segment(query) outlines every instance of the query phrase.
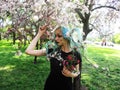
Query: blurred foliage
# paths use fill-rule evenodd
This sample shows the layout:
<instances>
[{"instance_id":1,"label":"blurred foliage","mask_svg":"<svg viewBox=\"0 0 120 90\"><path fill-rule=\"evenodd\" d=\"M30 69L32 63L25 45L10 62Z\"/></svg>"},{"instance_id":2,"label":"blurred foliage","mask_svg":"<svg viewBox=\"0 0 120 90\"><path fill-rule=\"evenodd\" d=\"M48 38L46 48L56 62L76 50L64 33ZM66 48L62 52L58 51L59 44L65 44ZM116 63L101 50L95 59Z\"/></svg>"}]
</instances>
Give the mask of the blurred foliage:
<instances>
[{"instance_id":1,"label":"blurred foliage","mask_svg":"<svg viewBox=\"0 0 120 90\"><path fill-rule=\"evenodd\" d=\"M120 33L119 33L115 35L114 34L113 40L116 44L120 44Z\"/></svg>"}]
</instances>

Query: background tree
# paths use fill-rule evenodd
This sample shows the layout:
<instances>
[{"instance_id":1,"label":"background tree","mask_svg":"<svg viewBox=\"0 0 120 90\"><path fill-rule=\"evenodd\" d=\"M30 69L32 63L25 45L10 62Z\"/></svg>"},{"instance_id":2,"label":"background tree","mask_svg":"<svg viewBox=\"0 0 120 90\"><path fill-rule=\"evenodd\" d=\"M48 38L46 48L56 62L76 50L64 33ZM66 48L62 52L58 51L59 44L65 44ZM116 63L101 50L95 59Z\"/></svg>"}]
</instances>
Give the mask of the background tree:
<instances>
[{"instance_id":1,"label":"background tree","mask_svg":"<svg viewBox=\"0 0 120 90\"><path fill-rule=\"evenodd\" d=\"M0 3L1 7L0 5L1 18L4 20L7 16L11 17L12 23L15 29L16 28L24 27L22 26L25 25L30 26L31 19L35 17L35 16L37 17L35 23L34 21L34 25L36 22L46 22L48 13L52 16L49 18L52 22L51 26L51 29L55 28L56 25L61 24L66 25L71 28L72 27L76 26L82 28L83 28L84 35L85 34L83 39L85 40L87 36L93 29L97 29L98 30L100 26L94 24L98 23L97 17L104 16L102 15L104 11L107 12L105 16L108 15L112 18L110 19L115 21L115 18L118 18L119 16L120 1L118 0L103 0L105 1L99 0L60 0L62 1L54 0L46 0L42 1L32 0L20 0L22 1L16 0L10 0L12 1L6 0L2 0ZM101 11L103 11L102 14L98 15ZM75 10L77 12L78 16L75 14ZM101 10L101 8L105 8L105 10ZM97 18L94 19L95 14ZM19 29L16 29L16 33L17 31ZM79 20L79 24L78 22ZM102 23L101 21L100 23ZM27 25L28 23L29 25Z\"/></svg>"},{"instance_id":2,"label":"background tree","mask_svg":"<svg viewBox=\"0 0 120 90\"><path fill-rule=\"evenodd\" d=\"M111 22L106 24L108 24L110 25L108 25L108 28L111 24L109 23L111 23L114 19L114 23L117 17L118 19L118 14L120 10L119 11L120 5L120 1L118 0L110 0L112 1L108 0L104 0L102 3L102 0L84 0L83 4L83 8L87 8L85 9L83 9L79 7L80 5L79 3L78 6L75 10L78 14L80 19L80 23L83 23L83 31L85 34L83 39L85 40L88 34L89 33L94 29L98 30L99 29L101 30L98 31L103 31L103 27L104 29L106 26L106 25L105 21L104 24L105 27L102 26L102 27L102 29L100 29L101 26L98 25L102 24L101 25L103 25L102 22L100 21L104 20L105 17L107 22L108 17L109 15L109 19L108 22L111 21ZM102 16L103 16L103 13L105 16L102 18L98 18ZM83 14L82 10L86 10ZM104 10L101 8L105 8ZM94 18L92 17L96 17L97 18ZM106 15L105 15L104 13L106 13ZM99 10L102 9L101 11ZM101 14L99 13L102 12ZM106 12L107 10L107 14ZM92 18L92 20L90 19ZM98 24L99 22L100 24ZM93 13L95 14L92 14Z\"/></svg>"}]
</instances>

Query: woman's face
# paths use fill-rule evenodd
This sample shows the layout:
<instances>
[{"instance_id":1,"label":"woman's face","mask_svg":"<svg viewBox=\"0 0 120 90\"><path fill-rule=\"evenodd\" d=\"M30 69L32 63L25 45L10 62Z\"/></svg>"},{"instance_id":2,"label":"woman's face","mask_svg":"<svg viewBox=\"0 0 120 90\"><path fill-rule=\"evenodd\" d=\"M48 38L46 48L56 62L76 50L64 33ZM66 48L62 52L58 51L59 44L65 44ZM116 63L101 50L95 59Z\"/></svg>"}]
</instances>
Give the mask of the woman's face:
<instances>
[{"instance_id":1,"label":"woman's face","mask_svg":"<svg viewBox=\"0 0 120 90\"><path fill-rule=\"evenodd\" d=\"M57 44L57 45L62 46L66 43L67 43L67 42L62 35L62 33L60 29L56 29L58 30L55 30L55 40Z\"/></svg>"}]
</instances>

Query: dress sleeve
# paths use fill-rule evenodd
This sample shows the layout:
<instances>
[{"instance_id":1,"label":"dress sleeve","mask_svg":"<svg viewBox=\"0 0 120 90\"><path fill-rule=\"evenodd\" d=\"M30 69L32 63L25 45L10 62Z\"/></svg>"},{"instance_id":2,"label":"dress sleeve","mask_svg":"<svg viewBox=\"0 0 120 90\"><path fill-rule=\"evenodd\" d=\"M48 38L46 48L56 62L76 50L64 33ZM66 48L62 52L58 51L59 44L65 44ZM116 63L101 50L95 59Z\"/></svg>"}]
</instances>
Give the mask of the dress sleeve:
<instances>
[{"instance_id":1,"label":"dress sleeve","mask_svg":"<svg viewBox=\"0 0 120 90\"><path fill-rule=\"evenodd\" d=\"M47 53L46 51L47 55L46 54L47 57L48 62L49 61L52 55L53 49L54 48L51 48L47 49Z\"/></svg>"},{"instance_id":2,"label":"dress sleeve","mask_svg":"<svg viewBox=\"0 0 120 90\"><path fill-rule=\"evenodd\" d=\"M47 50L47 54L50 54L53 50L53 48L51 48Z\"/></svg>"}]
</instances>

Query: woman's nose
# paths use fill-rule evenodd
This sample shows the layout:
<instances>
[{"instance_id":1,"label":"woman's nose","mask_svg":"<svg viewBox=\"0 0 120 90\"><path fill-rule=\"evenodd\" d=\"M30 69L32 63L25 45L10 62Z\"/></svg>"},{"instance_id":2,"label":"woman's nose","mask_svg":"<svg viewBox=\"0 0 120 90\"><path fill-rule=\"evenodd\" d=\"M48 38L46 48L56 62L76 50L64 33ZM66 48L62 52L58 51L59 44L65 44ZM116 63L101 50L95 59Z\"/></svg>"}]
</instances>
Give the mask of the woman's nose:
<instances>
[{"instance_id":1,"label":"woman's nose","mask_svg":"<svg viewBox=\"0 0 120 90\"><path fill-rule=\"evenodd\" d=\"M56 42L58 39L58 37L55 37Z\"/></svg>"}]
</instances>

